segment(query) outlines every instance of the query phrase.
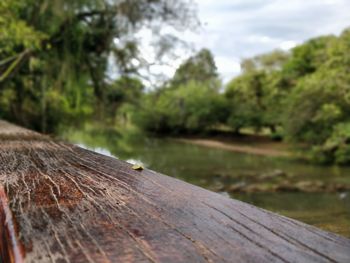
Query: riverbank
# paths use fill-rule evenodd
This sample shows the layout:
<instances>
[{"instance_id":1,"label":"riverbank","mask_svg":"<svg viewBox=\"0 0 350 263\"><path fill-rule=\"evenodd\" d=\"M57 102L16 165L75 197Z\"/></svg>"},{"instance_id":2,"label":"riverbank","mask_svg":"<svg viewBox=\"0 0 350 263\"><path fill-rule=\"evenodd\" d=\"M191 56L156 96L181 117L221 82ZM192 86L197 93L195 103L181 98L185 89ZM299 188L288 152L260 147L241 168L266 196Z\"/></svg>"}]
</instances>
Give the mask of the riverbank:
<instances>
[{"instance_id":1,"label":"riverbank","mask_svg":"<svg viewBox=\"0 0 350 263\"><path fill-rule=\"evenodd\" d=\"M232 175L223 173L217 173L218 181L223 183L217 183L211 190L218 192L226 192L231 194L236 193L265 193L288 192L321 193L342 193L350 191L350 184L342 182L332 182L321 180L314 178L310 180L292 172L277 169L266 172L260 171L260 172L236 174L233 179ZM177 142L201 146L239 153L248 154L266 157L273 157L289 159L295 159L296 157L292 150L292 146L280 141L275 141L266 136L256 135L250 135L234 136L223 133L212 136L176 138L172 139Z\"/></svg>"},{"instance_id":2,"label":"riverbank","mask_svg":"<svg viewBox=\"0 0 350 263\"><path fill-rule=\"evenodd\" d=\"M216 135L212 137L188 137L174 138L173 140L180 142L185 143L219 149L241 153L253 154L256 155L274 157L285 157L290 158L294 156L291 150L291 146L283 142L274 141L268 137L260 136L255 136L251 135L247 136L243 136L231 137L223 135Z\"/></svg>"}]
</instances>

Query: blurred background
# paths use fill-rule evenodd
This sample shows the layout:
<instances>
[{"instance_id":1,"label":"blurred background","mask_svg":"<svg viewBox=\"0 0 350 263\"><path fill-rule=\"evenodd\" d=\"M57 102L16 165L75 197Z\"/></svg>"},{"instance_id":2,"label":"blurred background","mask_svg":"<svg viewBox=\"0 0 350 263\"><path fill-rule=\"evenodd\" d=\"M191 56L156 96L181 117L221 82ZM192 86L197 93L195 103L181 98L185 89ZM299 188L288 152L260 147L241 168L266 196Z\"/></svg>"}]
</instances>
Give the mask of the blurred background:
<instances>
[{"instance_id":1,"label":"blurred background","mask_svg":"<svg viewBox=\"0 0 350 263\"><path fill-rule=\"evenodd\" d=\"M200 0L9 0L0 0L0 118L36 130L98 152L149 168L223 194L305 222L350 238L350 28L350 2L346 0Z\"/></svg>"}]
</instances>

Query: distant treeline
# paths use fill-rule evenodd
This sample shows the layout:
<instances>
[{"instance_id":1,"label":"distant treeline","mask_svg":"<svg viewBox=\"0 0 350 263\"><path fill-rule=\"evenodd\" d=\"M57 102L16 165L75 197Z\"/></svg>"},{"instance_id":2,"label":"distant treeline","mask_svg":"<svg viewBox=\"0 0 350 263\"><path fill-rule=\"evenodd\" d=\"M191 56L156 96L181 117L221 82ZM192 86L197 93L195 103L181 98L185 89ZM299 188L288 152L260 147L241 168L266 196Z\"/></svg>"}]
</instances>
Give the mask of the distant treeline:
<instances>
[{"instance_id":1,"label":"distant treeline","mask_svg":"<svg viewBox=\"0 0 350 263\"><path fill-rule=\"evenodd\" d=\"M333 36L326 36L312 39L296 47L289 52L275 51L242 61L242 73L227 84L223 91L221 85L211 53L207 50L203 50L189 59L179 67L174 76L168 83L161 88L146 94L142 98L142 102L134 115L135 123L147 130L158 133L196 133L222 126L229 127L233 133L239 133L248 129L257 132L268 129L270 134L273 138L291 141L303 147L303 154L312 161L324 163L350 164L350 30L345 30L339 37Z\"/></svg>"}]
</instances>

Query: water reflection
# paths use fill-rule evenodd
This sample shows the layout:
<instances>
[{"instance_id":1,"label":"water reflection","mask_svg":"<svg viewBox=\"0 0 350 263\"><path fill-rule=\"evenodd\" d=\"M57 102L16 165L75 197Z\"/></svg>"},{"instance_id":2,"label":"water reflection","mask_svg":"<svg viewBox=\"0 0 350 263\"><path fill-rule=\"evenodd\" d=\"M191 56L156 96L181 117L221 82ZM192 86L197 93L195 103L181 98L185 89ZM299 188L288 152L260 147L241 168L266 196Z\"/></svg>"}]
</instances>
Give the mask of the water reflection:
<instances>
[{"instance_id":1,"label":"water reflection","mask_svg":"<svg viewBox=\"0 0 350 263\"><path fill-rule=\"evenodd\" d=\"M112 129L105 129L88 126L81 130L66 130L62 137L81 146L109 156L113 156L131 163L136 163L157 171L218 192L228 195L227 191L222 191L225 187L239 183L244 183L250 178L254 178L259 175L275 173L279 171L298 180L321 181L326 184L339 183L350 183L350 168L316 166L270 157L264 157L238 153L181 143L170 139L162 138L150 138L132 129L116 131ZM346 236L350 236L350 196L348 192L330 193L304 193L298 192L276 193L253 193L246 194L230 192L230 196L258 206Z\"/></svg>"},{"instance_id":2,"label":"water reflection","mask_svg":"<svg viewBox=\"0 0 350 263\"><path fill-rule=\"evenodd\" d=\"M103 155L107 155L106 156L118 158L117 156L112 155L112 154L108 149L97 147L90 147L84 144L80 143L78 143L74 144L82 148L96 152Z\"/></svg>"}]
</instances>

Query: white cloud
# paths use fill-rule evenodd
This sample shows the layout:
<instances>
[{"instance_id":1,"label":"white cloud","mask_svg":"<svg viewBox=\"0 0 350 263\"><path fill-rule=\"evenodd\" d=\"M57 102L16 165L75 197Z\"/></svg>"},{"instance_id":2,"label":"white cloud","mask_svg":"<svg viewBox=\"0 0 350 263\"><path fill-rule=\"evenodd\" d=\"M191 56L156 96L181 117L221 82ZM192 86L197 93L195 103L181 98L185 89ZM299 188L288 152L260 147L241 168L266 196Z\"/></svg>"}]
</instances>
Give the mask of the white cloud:
<instances>
[{"instance_id":1,"label":"white cloud","mask_svg":"<svg viewBox=\"0 0 350 263\"><path fill-rule=\"evenodd\" d=\"M226 77L237 75L237 64L243 58L250 57L279 48L284 50L288 50L308 39L316 36L330 34L338 34L345 28L350 25L350 0L344 0L237 0L198 0L199 14L200 18L204 25L201 33L197 37L192 39L198 49L206 47L212 50L217 59L219 72ZM236 66L232 67L231 73L228 61L235 61Z\"/></svg>"},{"instance_id":2,"label":"white cloud","mask_svg":"<svg viewBox=\"0 0 350 263\"><path fill-rule=\"evenodd\" d=\"M287 50L304 41L313 37L329 34L338 34L350 25L350 0L197 0L199 16L203 26L196 34L190 32L180 33L179 36L193 44L197 50L208 47L214 54L218 69L224 80L228 80L239 73L239 62L244 58L250 57L279 48ZM174 68L165 67L164 71L169 78L173 74ZM183 53L181 57L183 59L187 58L189 53ZM174 67L180 64L181 59L172 64ZM146 47L145 52L150 54ZM161 71L158 67L157 72Z\"/></svg>"},{"instance_id":3,"label":"white cloud","mask_svg":"<svg viewBox=\"0 0 350 263\"><path fill-rule=\"evenodd\" d=\"M255 35L251 35L247 37L247 42L257 44L261 43L262 44L273 43L277 40L268 36Z\"/></svg>"},{"instance_id":4,"label":"white cloud","mask_svg":"<svg viewBox=\"0 0 350 263\"><path fill-rule=\"evenodd\" d=\"M282 41L284 42L280 43L279 48L283 50L287 51L295 47L295 45L296 47L298 43L295 41Z\"/></svg>"},{"instance_id":5,"label":"white cloud","mask_svg":"<svg viewBox=\"0 0 350 263\"><path fill-rule=\"evenodd\" d=\"M233 58L231 58L223 56L217 56L216 58L215 56L215 61L219 72L220 72L224 82L229 81L231 76L239 74L240 70L241 70L240 65L240 61Z\"/></svg>"}]
</instances>

